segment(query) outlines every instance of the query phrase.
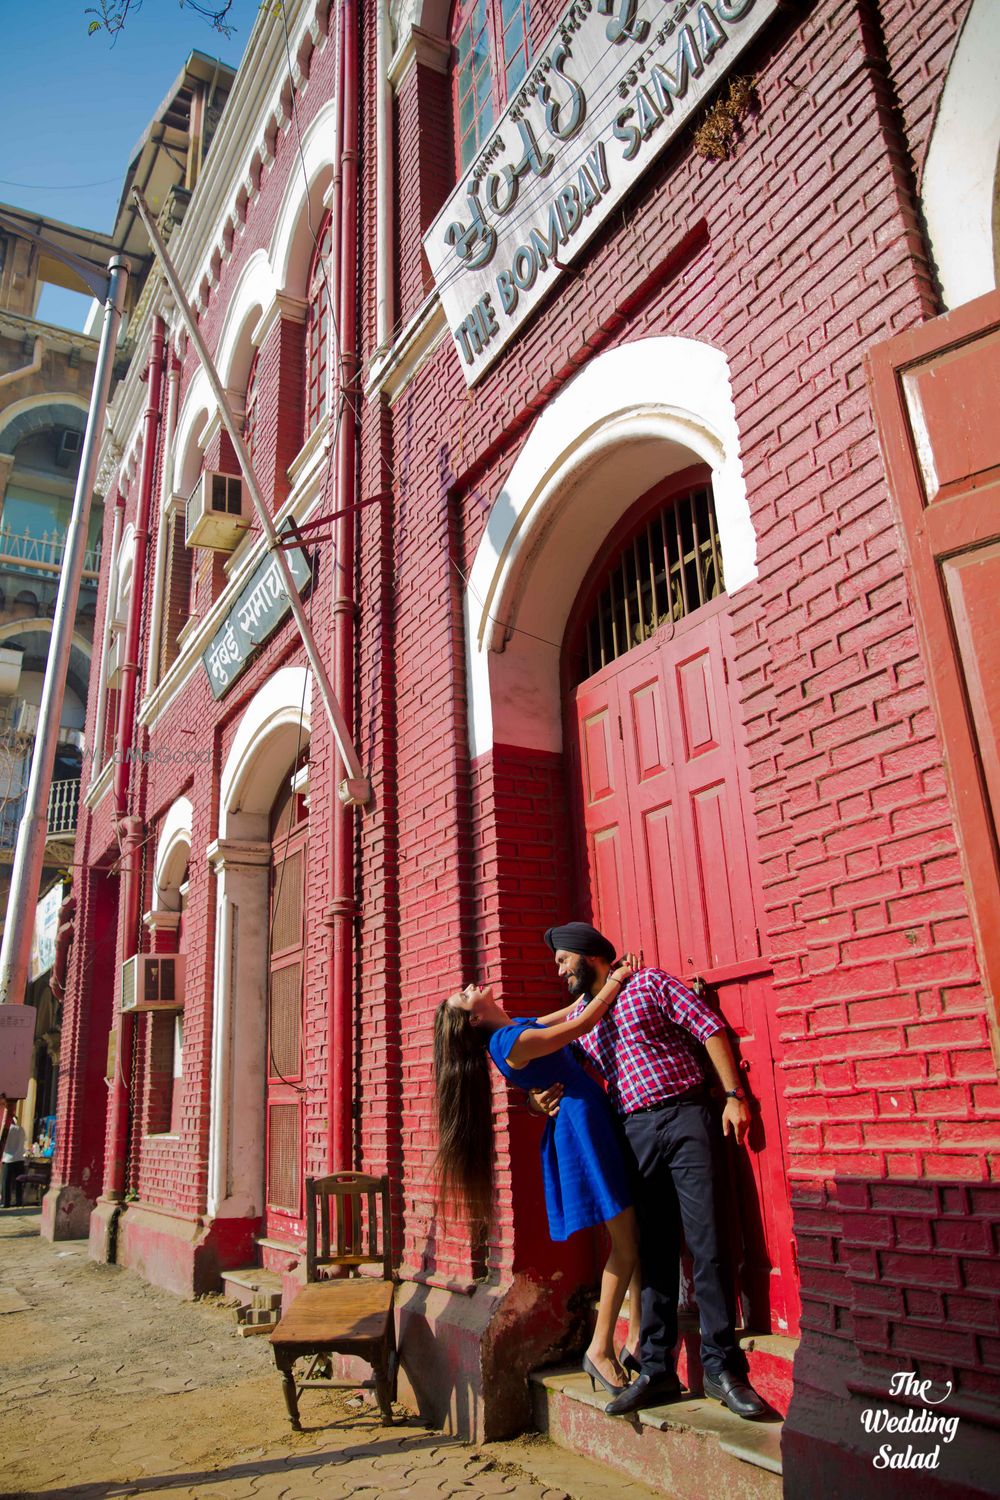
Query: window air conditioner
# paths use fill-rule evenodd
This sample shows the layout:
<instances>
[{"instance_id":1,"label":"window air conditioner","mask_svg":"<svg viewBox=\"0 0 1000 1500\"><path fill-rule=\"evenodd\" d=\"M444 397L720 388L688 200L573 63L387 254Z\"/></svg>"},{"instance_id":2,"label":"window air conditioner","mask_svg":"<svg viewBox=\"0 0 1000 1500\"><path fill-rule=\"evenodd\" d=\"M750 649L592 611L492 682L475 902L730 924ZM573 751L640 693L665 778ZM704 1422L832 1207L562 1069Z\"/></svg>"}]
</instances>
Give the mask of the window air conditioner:
<instances>
[{"instance_id":1,"label":"window air conditioner","mask_svg":"<svg viewBox=\"0 0 1000 1500\"><path fill-rule=\"evenodd\" d=\"M251 523L244 499L244 483L242 477L207 471L202 476L186 503L185 522L185 542L190 548L195 546L224 551L233 551Z\"/></svg>"},{"instance_id":2,"label":"window air conditioner","mask_svg":"<svg viewBox=\"0 0 1000 1500\"><path fill-rule=\"evenodd\" d=\"M181 954L147 954L131 956L123 965L121 1006L122 1012L173 1011L184 1007L184 971L185 957Z\"/></svg>"},{"instance_id":3,"label":"window air conditioner","mask_svg":"<svg viewBox=\"0 0 1000 1500\"><path fill-rule=\"evenodd\" d=\"M63 429L59 435L56 462L61 467L67 467L72 459L76 458L81 454L83 436L79 431L72 429Z\"/></svg>"}]
</instances>

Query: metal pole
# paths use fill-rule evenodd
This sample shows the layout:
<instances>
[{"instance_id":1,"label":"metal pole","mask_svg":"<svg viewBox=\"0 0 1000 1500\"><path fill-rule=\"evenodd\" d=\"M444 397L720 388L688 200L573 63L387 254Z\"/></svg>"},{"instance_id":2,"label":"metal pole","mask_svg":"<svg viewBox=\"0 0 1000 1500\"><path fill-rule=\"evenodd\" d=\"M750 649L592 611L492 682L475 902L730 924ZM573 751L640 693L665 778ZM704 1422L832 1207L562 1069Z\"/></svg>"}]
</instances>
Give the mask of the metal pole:
<instances>
[{"instance_id":1,"label":"metal pole","mask_svg":"<svg viewBox=\"0 0 1000 1500\"><path fill-rule=\"evenodd\" d=\"M216 399L223 424L229 436L267 541L283 580L293 615L303 640L309 662L315 676L348 777L338 789L341 801L355 805L364 805L371 798L370 784L364 777L352 739L305 614L296 585L266 504L255 477L250 458L214 362L201 335L199 327L157 227L139 190L133 189L132 196L188 333Z\"/></svg>"},{"instance_id":2,"label":"metal pole","mask_svg":"<svg viewBox=\"0 0 1000 1500\"><path fill-rule=\"evenodd\" d=\"M93 490L112 375L115 348L130 268L127 258L117 255L110 260L104 319L71 518L68 530L47 661L24 813L18 831L0 959L0 1003L23 1003L48 826L48 804L85 553Z\"/></svg>"}]
</instances>

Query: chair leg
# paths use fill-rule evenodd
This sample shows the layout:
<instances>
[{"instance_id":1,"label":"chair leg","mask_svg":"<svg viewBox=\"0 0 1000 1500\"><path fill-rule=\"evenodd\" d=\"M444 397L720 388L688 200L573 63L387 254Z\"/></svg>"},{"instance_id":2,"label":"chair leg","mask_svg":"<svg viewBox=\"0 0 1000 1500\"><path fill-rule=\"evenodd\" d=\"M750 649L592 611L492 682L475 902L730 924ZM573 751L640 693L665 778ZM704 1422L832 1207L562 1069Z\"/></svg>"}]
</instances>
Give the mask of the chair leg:
<instances>
[{"instance_id":1,"label":"chair leg","mask_svg":"<svg viewBox=\"0 0 1000 1500\"><path fill-rule=\"evenodd\" d=\"M394 1425L392 1405L393 1382L385 1361L381 1360L373 1368L374 1384L376 1396L383 1420L388 1425Z\"/></svg>"},{"instance_id":2,"label":"chair leg","mask_svg":"<svg viewBox=\"0 0 1000 1500\"><path fill-rule=\"evenodd\" d=\"M282 1380L283 1393L292 1429L300 1432L301 1426L298 1405L298 1396L293 1367L294 1361L280 1363L279 1368Z\"/></svg>"}]
</instances>

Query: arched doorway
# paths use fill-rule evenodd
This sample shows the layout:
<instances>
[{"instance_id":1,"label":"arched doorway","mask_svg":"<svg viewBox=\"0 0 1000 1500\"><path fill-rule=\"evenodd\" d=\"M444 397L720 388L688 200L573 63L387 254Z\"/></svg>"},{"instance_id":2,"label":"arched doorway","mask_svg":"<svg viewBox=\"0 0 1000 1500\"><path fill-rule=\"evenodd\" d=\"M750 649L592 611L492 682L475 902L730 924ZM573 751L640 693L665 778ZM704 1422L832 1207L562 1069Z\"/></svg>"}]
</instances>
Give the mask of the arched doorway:
<instances>
[{"instance_id":1,"label":"arched doorway","mask_svg":"<svg viewBox=\"0 0 1000 1500\"><path fill-rule=\"evenodd\" d=\"M304 667L283 667L271 675L245 708L221 773L219 834L207 854L216 874L215 958L207 1208L212 1218L242 1219L257 1233L270 1218L268 1120L272 1076L270 1058L270 981L272 960L292 961L296 945L283 942L272 954L274 841L287 797L297 819L307 787L306 758L310 735L311 676ZM293 1081L284 1065L292 1049L284 1035L278 1042L275 1103L287 1102L280 1093L283 1078L303 1089L302 1074ZM275 1203L275 1224L290 1225L292 1203ZM279 1146L283 1150L290 1134L284 1115ZM267 1237L286 1243L289 1235L277 1233ZM278 834L277 850L284 851L286 840ZM284 923L280 885L278 918ZM298 1136L298 1172L301 1162L301 1130ZM297 803L290 802L294 774ZM276 1196L289 1199L287 1188Z\"/></svg>"},{"instance_id":2,"label":"arched doorway","mask_svg":"<svg viewBox=\"0 0 1000 1500\"><path fill-rule=\"evenodd\" d=\"M710 470L696 465L671 476L640 499L609 539L580 591L564 643L565 738L577 844L578 908L619 942L706 995L728 1021L754 1102L754 1124L745 1150L727 1152L732 1204L727 1220L744 1326L759 1332L787 1331L796 1325L797 1305L785 1160L775 1075L780 1049L773 1011L770 962L763 956L755 906L746 768L730 691L731 631Z\"/></svg>"},{"instance_id":3,"label":"arched doorway","mask_svg":"<svg viewBox=\"0 0 1000 1500\"><path fill-rule=\"evenodd\" d=\"M770 966L761 950L751 804L732 638L733 599L756 578L756 542L745 491L728 369L722 352L698 341L669 337L634 341L596 358L544 409L494 502L466 589L470 747L474 757L508 746L562 759L579 831L575 894L617 941L638 942L647 958L691 981L702 979L734 1031L759 1108L753 1139L731 1162L740 1227L737 1249L745 1314L758 1330L794 1333L798 1315L797 1278L785 1171L779 1077L780 1044ZM589 657L580 671L585 611L607 587L629 649ZM651 543L639 536L652 523L663 533L667 513L677 542L672 558L661 549L663 598L655 604L655 579L642 600L638 579L650 569ZM610 580L627 555L638 602L633 620ZM644 609L653 631L629 638ZM701 593L694 554L702 550Z\"/></svg>"},{"instance_id":4,"label":"arched doorway","mask_svg":"<svg viewBox=\"0 0 1000 1500\"><path fill-rule=\"evenodd\" d=\"M303 974L305 953L305 885L308 833L308 808L294 776L282 787L272 809L270 821L271 864L269 914L266 1097L266 1208L263 1230L266 1237L287 1241L298 1233L303 1213L302 1193L304 1063L302 1037Z\"/></svg>"}]
</instances>

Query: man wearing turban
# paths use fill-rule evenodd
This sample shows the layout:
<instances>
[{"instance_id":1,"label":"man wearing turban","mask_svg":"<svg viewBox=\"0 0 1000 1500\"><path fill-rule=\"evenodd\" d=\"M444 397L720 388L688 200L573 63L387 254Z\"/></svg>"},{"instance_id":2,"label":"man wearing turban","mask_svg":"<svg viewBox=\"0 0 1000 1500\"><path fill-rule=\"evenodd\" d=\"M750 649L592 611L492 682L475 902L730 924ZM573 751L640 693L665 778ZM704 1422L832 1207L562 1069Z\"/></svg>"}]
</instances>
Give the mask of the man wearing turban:
<instances>
[{"instance_id":1,"label":"man wearing turban","mask_svg":"<svg viewBox=\"0 0 1000 1500\"><path fill-rule=\"evenodd\" d=\"M659 969L641 969L626 983L614 1006L592 1031L574 1043L606 1082L609 1100L622 1118L634 1159L642 1268L642 1337L639 1358L625 1361L639 1372L637 1380L608 1404L606 1411L616 1415L680 1397L680 1387L672 1359L677 1339L678 1265L682 1232L692 1257L702 1336L701 1351L705 1391L745 1418L763 1417L769 1410L747 1380L746 1360L736 1341L717 1225L718 1134L699 1051L704 1046L726 1096L722 1130L742 1142L750 1125L750 1111L722 1018L679 981ZM579 1009L603 986L617 953L612 942L588 923L572 922L547 929L544 938ZM559 1085L532 1098L546 1114L558 1110Z\"/></svg>"}]
</instances>

